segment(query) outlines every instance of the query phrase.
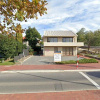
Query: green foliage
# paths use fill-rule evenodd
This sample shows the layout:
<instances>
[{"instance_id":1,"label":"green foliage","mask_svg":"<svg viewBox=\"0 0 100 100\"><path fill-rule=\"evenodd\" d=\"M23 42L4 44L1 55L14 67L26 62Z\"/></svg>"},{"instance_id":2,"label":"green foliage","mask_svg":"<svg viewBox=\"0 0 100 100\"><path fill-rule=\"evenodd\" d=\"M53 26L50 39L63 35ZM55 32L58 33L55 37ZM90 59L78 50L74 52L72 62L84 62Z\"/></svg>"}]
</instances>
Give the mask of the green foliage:
<instances>
[{"instance_id":1,"label":"green foliage","mask_svg":"<svg viewBox=\"0 0 100 100\"><path fill-rule=\"evenodd\" d=\"M79 63L98 63L98 61L97 60L92 58L93 59L83 59L79 60Z\"/></svg>"},{"instance_id":2,"label":"green foliage","mask_svg":"<svg viewBox=\"0 0 100 100\"><path fill-rule=\"evenodd\" d=\"M6 58L0 58L0 62L3 63L5 59Z\"/></svg>"},{"instance_id":3,"label":"green foliage","mask_svg":"<svg viewBox=\"0 0 100 100\"><path fill-rule=\"evenodd\" d=\"M33 48L31 49L35 49L36 47L37 42L38 44L38 39L41 39L41 36L39 32L37 31L35 27L33 28L29 27L26 31L26 40L29 41L29 45Z\"/></svg>"},{"instance_id":4,"label":"green foliage","mask_svg":"<svg viewBox=\"0 0 100 100\"><path fill-rule=\"evenodd\" d=\"M88 48L88 50L89 52L90 46L100 46L100 30L97 30L93 32L91 31L85 31L85 29L83 27L81 30L77 32L78 37L77 38L78 42L84 42L86 46L87 44ZM95 42L94 43L94 41L95 41Z\"/></svg>"},{"instance_id":5,"label":"green foliage","mask_svg":"<svg viewBox=\"0 0 100 100\"><path fill-rule=\"evenodd\" d=\"M99 55L96 57L100 58L100 55Z\"/></svg>"},{"instance_id":6,"label":"green foliage","mask_svg":"<svg viewBox=\"0 0 100 100\"><path fill-rule=\"evenodd\" d=\"M36 20L39 13L40 15L41 16L47 13L46 10L47 12L46 4L47 6L47 1L45 0L0 0L0 16L3 16L0 18L2 18L0 25L0 30L2 34L5 33L5 26L9 27L7 28L13 30L11 26L10 28L9 25L15 24L13 22L17 20L18 21L27 21L28 18L36 18ZM1 24L3 21L4 25L2 24Z\"/></svg>"},{"instance_id":7,"label":"green foliage","mask_svg":"<svg viewBox=\"0 0 100 100\"><path fill-rule=\"evenodd\" d=\"M56 64L76 64L76 61L72 60L68 60L70 61L66 61L56 62Z\"/></svg>"},{"instance_id":8,"label":"green foliage","mask_svg":"<svg viewBox=\"0 0 100 100\"><path fill-rule=\"evenodd\" d=\"M88 51L91 45L92 47L92 45L94 41L94 33L91 31L89 31L87 32L85 38L86 36L86 41L85 42L88 46Z\"/></svg>"},{"instance_id":9,"label":"green foliage","mask_svg":"<svg viewBox=\"0 0 100 100\"><path fill-rule=\"evenodd\" d=\"M29 48L29 52L33 52L33 49L31 48Z\"/></svg>"},{"instance_id":10,"label":"green foliage","mask_svg":"<svg viewBox=\"0 0 100 100\"><path fill-rule=\"evenodd\" d=\"M22 38L22 36L23 30L20 24L18 24L15 29L16 35L16 40L21 43L22 43L23 36Z\"/></svg>"},{"instance_id":11,"label":"green foliage","mask_svg":"<svg viewBox=\"0 0 100 100\"><path fill-rule=\"evenodd\" d=\"M27 49L27 48L26 44L23 44L23 49Z\"/></svg>"},{"instance_id":12,"label":"green foliage","mask_svg":"<svg viewBox=\"0 0 100 100\"><path fill-rule=\"evenodd\" d=\"M29 51L29 55L33 55L33 51L34 52L32 48L30 46Z\"/></svg>"},{"instance_id":13,"label":"green foliage","mask_svg":"<svg viewBox=\"0 0 100 100\"><path fill-rule=\"evenodd\" d=\"M95 42L91 42L94 44L91 45L96 46L100 46L100 30L96 30L95 32L94 30L94 38Z\"/></svg>"},{"instance_id":14,"label":"green foliage","mask_svg":"<svg viewBox=\"0 0 100 100\"><path fill-rule=\"evenodd\" d=\"M95 59L81 59L80 58L79 63L97 63L99 62ZM70 60L68 61L66 61L56 62L56 64L76 64L77 62L78 61Z\"/></svg>"},{"instance_id":15,"label":"green foliage","mask_svg":"<svg viewBox=\"0 0 100 100\"><path fill-rule=\"evenodd\" d=\"M10 36L0 34L0 53L6 58L13 57L16 51L16 41L13 36L9 37Z\"/></svg>"},{"instance_id":16,"label":"green foliage","mask_svg":"<svg viewBox=\"0 0 100 100\"><path fill-rule=\"evenodd\" d=\"M85 28L81 28L76 34L78 35L77 40L79 42L84 42L85 40L85 35L86 31L85 33Z\"/></svg>"},{"instance_id":17,"label":"green foliage","mask_svg":"<svg viewBox=\"0 0 100 100\"><path fill-rule=\"evenodd\" d=\"M23 44L17 41L16 40L17 45L16 46L16 51L15 55L20 55L18 54L22 53L23 49Z\"/></svg>"},{"instance_id":18,"label":"green foliage","mask_svg":"<svg viewBox=\"0 0 100 100\"><path fill-rule=\"evenodd\" d=\"M1 65L14 65L15 64L13 60L9 60L11 61L6 61L2 63L1 61L0 64Z\"/></svg>"}]
</instances>

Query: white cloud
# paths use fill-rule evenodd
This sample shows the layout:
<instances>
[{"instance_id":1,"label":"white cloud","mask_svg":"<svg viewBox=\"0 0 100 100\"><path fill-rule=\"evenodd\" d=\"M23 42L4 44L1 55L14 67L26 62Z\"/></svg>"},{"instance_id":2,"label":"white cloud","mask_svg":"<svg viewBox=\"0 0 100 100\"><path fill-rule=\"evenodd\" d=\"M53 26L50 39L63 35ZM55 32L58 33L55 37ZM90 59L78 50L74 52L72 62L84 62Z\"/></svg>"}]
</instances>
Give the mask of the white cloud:
<instances>
[{"instance_id":1,"label":"white cloud","mask_svg":"<svg viewBox=\"0 0 100 100\"><path fill-rule=\"evenodd\" d=\"M88 30L95 30L100 28L100 0L62 0L64 1L60 0L47 0L48 2L48 6L47 4L48 12L47 10L48 14L47 15L43 15L41 18L40 15L38 20L33 19L29 19L28 22L22 22L21 24L25 29L25 27L27 28L28 26L35 27L38 29L42 36L43 34L44 29L55 30L71 30L75 32L76 32L83 27L87 29Z\"/></svg>"}]
</instances>

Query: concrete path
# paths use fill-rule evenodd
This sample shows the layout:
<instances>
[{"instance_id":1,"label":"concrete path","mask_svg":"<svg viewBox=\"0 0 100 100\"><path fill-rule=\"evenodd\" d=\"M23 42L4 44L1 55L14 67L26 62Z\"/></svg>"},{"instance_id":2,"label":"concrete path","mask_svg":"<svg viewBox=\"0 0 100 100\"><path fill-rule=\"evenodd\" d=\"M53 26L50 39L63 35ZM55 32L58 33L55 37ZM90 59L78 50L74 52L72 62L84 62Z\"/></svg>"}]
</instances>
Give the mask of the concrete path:
<instances>
[{"instance_id":1,"label":"concrete path","mask_svg":"<svg viewBox=\"0 0 100 100\"><path fill-rule=\"evenodd\" d=\"M33 56L23 62L22 65L44 65L53 64L54 62L54 57L50 57L40 56ZM77 57L76 56L72 57L74 56L70 56L68 57L62 57L62 61L73 60L77 60Z\"/></svg>"},{"instance_id":2,"label":"concrete path","mask_svg":"<svg viewBox=\"0 0 100 100\"><path fill-rule=\"evenodd\" d=\"M74 64L67 64L63 65L55 64L56 65L53 64L49 65L51 64L47 65L14 65L10 66L8 65L4 66L0 66L0 71L4 71L15 70L77 70L76 66L78 65ZM95 63L85 64L79 64L78 70L96 70L100 69L100 61L99 63Z\"/></svg>"}]
</instances>

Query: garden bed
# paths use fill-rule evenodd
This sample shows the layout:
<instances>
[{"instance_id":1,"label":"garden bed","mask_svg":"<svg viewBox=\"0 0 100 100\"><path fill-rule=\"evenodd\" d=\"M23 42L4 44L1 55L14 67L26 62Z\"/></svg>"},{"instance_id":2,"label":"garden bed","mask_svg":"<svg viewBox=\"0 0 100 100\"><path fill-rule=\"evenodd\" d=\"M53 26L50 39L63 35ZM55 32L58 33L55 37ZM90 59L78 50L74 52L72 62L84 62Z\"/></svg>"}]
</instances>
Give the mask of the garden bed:
<instances>
[{"instance_id":1,"label":"garden bed","mask_svg":"<svg viewBox=\"0 0 100 100\"><path fill-rule=\"evenodd\" d=\"M98 63L98 61L97 60L92 58L93 59L81 59L80 58L79 63L83 63L81 64L85 63L83 64L88 63ZM71 60L70 61L66 61L56 62L56 64L76 64L77 62L78 61Z\"/></svg>"}]
</instances>

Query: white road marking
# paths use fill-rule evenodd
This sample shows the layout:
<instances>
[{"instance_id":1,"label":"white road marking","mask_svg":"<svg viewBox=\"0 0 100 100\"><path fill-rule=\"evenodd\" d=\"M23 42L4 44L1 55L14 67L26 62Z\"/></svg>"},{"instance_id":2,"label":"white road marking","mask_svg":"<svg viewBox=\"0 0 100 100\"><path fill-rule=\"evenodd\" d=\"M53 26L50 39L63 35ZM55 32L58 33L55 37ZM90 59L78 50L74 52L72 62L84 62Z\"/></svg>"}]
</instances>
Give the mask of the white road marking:
<instances>
[{"instance_id":1,"label":"white road marking","mask_svg":"<svg viewBox=\"0 0 100 100\"><path fill-rule=\"evenodd\" d=\"M89 80L91 83L97 87L97 89L100 89L100 85L99 85L94 81L85 74L83 72L79 72L79 73Z\"/></svg>"}]
</instances>

